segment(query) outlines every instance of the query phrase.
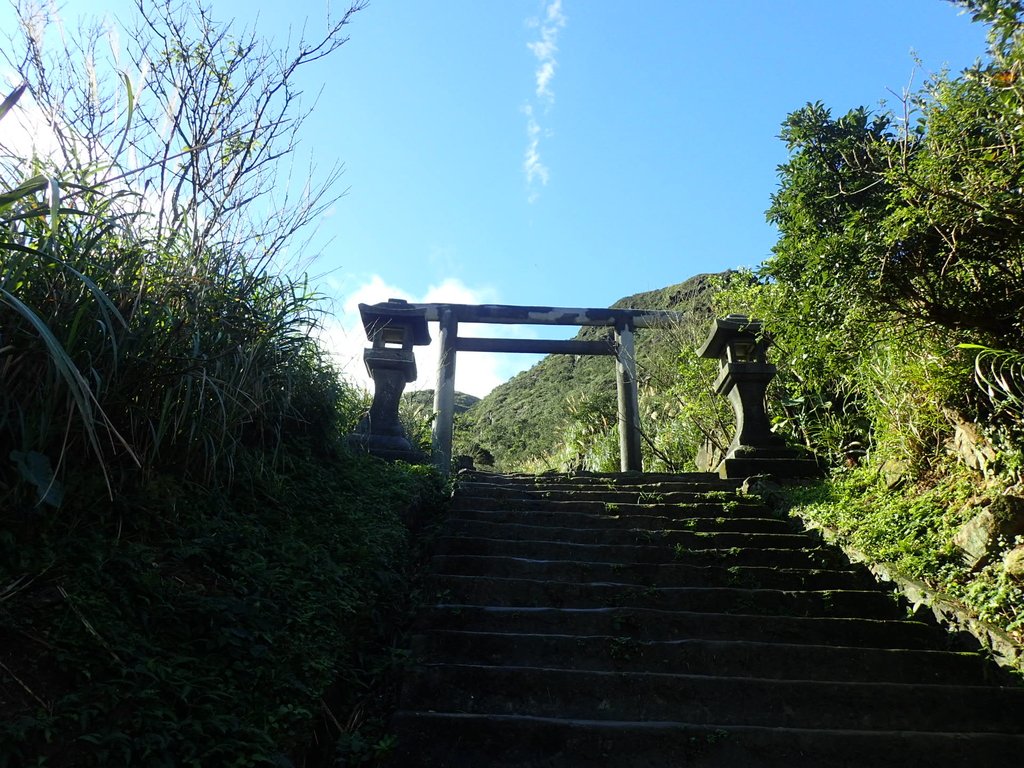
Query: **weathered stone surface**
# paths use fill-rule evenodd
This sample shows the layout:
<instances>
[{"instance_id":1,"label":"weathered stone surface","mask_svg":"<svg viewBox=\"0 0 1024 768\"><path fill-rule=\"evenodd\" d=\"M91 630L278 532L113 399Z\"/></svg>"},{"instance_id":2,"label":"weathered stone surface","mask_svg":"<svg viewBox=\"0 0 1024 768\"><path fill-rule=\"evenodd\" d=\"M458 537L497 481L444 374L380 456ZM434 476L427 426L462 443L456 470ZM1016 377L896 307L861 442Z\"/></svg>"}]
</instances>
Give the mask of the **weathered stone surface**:
<instances>
[{"instance_id":1,"label":"weathered stone surface","mask_svg":"<svg viewBox=\"0 0 1024 768\"><path fill-rule=\"evenodd\" d=\"M1024 580L1024 545L1018 545L1004 555L1003 562L1004 569L1008 576L1020 580Z\"/></svg>"},{"instance_id":2,"label":"weathered stone surface","mask_svg":"<svg viewBox=\"0 0 1024 768\"><path fill-rule=\"evenodd\" d=\"M747 496L752 495L765 496L779 491L782 488L772 475L756 475L745 478L739 489L739 494Z\"/></svg>"},{"instance_id":3,"label":"weathered stone surface","mask_svg":"<svg viewBox=\"0 0 1024 768\"><path fill-rule=\"evenodd\" d=\"M456 472L467 472L475 470L474 460L472 456L461 454L453 457L453 464Z\"/></svg>"},{"instance_id":4,"label":"weathered stone surface","mask_svg":"<svg viewBox=\"0 0 1024 768\"><path fill-rule=\"evenodd\" d=\"M988 561L996 529L995 519L990 510L986 509L973 517L958 530L953 539L954 545L962 551L965 563L972 568L977 568L982 566Z\"/></svg>"},{"instance_id":5,"label":"weathered stone surface","mask_svg":"<svg viewBox=\"0 0 1024 768\"><path fill-rule=\"evenodd\" d=\"M740 479L757 475L771 475L780 479L810 478L820 475L821 471L815 461L809 459L776 457L756 458L737 458L725 458L720 466L718 472L723 479Z\"/></svg>"},{"instance_id":6,"label":"weathered stone surface","mask_svg":"<svg viewBox=\"0 0 1024 768\"><path fill-rule=\"evenodd\" d=\"M947 411L947 415L954 426L954 434L949 447L951 452L955 455L967 466L983 474L996 457L996 451L989 441L979 430L976 425L964 419L957 413L953 411Z\"/></svg>"},{"instance_id":7,"label":"weathered stone surface","mask_svg":"<svg viewBox=\"0 0 1024 768\"><path fill-rule=\"evenodd\" d=\"M991 508L995 516L1005 528L1015 528L1015 533L1024 533L1024 498L1008 490L993 500Z\"/></svg>"},{"instance_id":8,"label":"weathered stone surface","mask_svg":"<svg viewBox=\"0 0 1024 768\"><path fill-rule=\"evenodd\" d=\"M725 457L724 451L713 441L707 439L702 442L695 458L695 464L698 470L702 472L715 472ZM723 443L727 442L728 438L726 438Z\"/></svg>"},{"instance_id":9,"label":"weathered stone surface","mask_svg":"<svg viewBox=\"0 0 1024 768\"><path fill-rule=\"evenodd\" d=\"M881 472L882 478L888 489L893 490L903 485L906 481L910 473L911 467L907 462L897 459L888 459L881 465Z\"/></svg>"},{"instance_id":10,"label":"weathered stone surface","mask_svg":"<svg viewBox=\"0 0 1024 768\"><path fill-rule=\"evenodd\" d=\"M958 530L953 539L953 544L963 552L965 562L972 568L980 568L987 564L998 549L1013 541L1015 536L1024 534L1024 499L1011 495L1005 494L993 500L991 504L969 520Z\"/></svg>"}]
</instances>

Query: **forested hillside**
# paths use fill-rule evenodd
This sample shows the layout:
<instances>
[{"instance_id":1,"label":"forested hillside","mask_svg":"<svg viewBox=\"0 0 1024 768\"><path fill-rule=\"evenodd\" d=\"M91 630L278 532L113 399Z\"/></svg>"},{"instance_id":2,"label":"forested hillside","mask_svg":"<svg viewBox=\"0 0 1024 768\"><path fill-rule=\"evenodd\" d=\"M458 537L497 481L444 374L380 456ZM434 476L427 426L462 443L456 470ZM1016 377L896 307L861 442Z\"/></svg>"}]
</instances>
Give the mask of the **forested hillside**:
<instances>
[{"instance_id":1,"label":"forested hillside","mask_svg":"<svg viewBox=\"0 0 1024 768\"><path fill-rule=\"evenodd\" d=\"M561 446L579 454L565 459L582 467L587 453L601 452L601 466L617 466L617 444L606 436L614 431L616 402L615 365L612 357L551 355L491 392L456 422L456 452L479 458L483 450L493 456L496 468L514 468L540 460ZM676 328L664 330L640 329L636 334L638 375L643 390L668 389L674 379L675 357L693 353L692 341L706 333L711 317L711 294L727 280L729 273L717 275L699 275L675 285L622 298L610 306L617 308L671 310L683 313L687 320ZM594 341L610 331L604 328L585 327L574 338ZM574 424L585 430L574 435L566 435L566 428Z\"/></svg>"}]
</instances>

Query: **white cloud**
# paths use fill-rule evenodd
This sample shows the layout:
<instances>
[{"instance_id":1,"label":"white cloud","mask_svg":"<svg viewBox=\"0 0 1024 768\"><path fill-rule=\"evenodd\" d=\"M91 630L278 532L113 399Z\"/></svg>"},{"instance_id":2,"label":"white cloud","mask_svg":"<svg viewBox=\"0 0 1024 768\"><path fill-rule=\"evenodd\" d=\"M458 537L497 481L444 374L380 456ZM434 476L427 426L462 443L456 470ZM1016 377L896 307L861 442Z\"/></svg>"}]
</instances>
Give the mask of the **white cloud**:
<instances>
[{"instance_id":1,"label":"white cloud","mask_svg":"<svg viewBox=\"0 0 1024 768\"><path fill-rule=\"evenodd\" d=\"M343 294L338 301L338 313L324 323L321 338L351 382L372 391L372 381L366 371L362 359L363 351L368 344L358 310L359 303L373 304L395 298L417 303L448 303L471 304L495 303L497 298L493 290L486 288L473 288L454 278L449 278L417 295L387 282L377 274ZM460 391L482 397L532 361L517 355L500 355L485 353L462 353L457 359L456 388ZM439 350L436 324L430 323L432 341L429 346L416 348L417 380L408 385L408 389L429 389L435 386ZM529 337L535 335L518 327L490 325L481 335L497 337Z\"/></svg>"},{"instance_id":2,"label":"white cloud","mask_svg":"<svg viewBox=\"0 0 1024 768\"><path fill-rule=\"evenodd\" d=\"M561 0L555 0L551 2L547 8L546 15L548 23L553 24L560 27L564 27L567 20L561 10Z\"/></svg>"},{"instance_id":3,"label":"white cloud","mask_svg":"<svg viewBox=\"0 0 1024 768\"><path fill-rule=\"evenodd\" d=\"M531 194L536 195L535 186L538 181L542 185L546 185L549 178L549 170L541 160L539 152L541 129L539 124L534 116L532 107L528 105L523 110L527 115L527 131L529 142L524 157L524 168L528 185L534 190Z\"/></svg>"},{"instance_id":4,"label":"white cloud","mask_svg":"<svg viewBox=\"0 0 1024 768\"><path fill-rule=\"evenodd\" d=\"M550 87L550 83L554 76L555 64L555 60L547 60L537 69L537 81L536 94L539 98L543 98L549 102L553 102L554 96L553 92Z\"/></svg>"},{"instance_id":5,"label":"white cloud","mask_svg":"<svg viewBox=\"0 0 1024 768\"><path fill-rule=\"evenodd\" d=\"M51 130L45 117L32 98L30 93L27 89L16 104L0 123L0 144L14 156L28 158L34 157L49 158L57 157L59 150L56 138ZM22 81L20 76L12 70L5 70L0 76L3 84L0 88L0 101L12 92Z\"/></svg>"},{"instance_id":6,"label":"white cloud","mask_svg":"<svg viewBox=\"0 0 1024 768\"><path fill-rule=\"evenodd\" d=\"M554 94L550 86L557 67L556 55L558 51L558 40L559 30L565 27L567 20L561 9L561 0L553 0L546 8L543 22L536 23L540 30L540 39L527 44L529 49L538 61L538 65L535 71L536 91L536 96L549 105L554 102Z\"/></svg>"},{"instance_id":7,"label":"white cloud","mask_svg":"<svg viewBox=\"0 0 1024 768\"><path fill-rule=\"evenodd\" d=\"M555 99L552 83L558 64L557 60L559 31L566 26L567 18L562 11L561 0L553 0L545 8L543 20L535 19L528 20L528 26L539 29L539 39L528 43L527 46L538 62L535 71L535 97L545 110L551 109ZM540 155L541 127L536 116L533 104L527 104L523 110L527 117L527 131L528 143L524 156L523 167L529 192L528 201L532 204L539 195L538 186L546 186L550 174Z\"/></svg>"}]
</instances>

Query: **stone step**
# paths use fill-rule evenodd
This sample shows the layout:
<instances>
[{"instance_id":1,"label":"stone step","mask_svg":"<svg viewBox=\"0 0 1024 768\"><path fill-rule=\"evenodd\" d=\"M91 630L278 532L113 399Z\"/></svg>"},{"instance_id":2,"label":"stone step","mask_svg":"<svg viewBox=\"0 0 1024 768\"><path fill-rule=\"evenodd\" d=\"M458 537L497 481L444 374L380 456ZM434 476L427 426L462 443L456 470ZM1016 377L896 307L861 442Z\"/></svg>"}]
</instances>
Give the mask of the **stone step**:
<instances>
[{"instance_id":1,"label":"stone step","mask_svg":"<svg viewBox=\"0 0 1024 768\"><path fill-rule=\"evenodd\" d=\"M430 560L430 571L439 574L466 575L491 575L496 577L588 582L608 581L638 586L668 587L682 585L698 587L737 586L785 589L853 589L878 588L877 584L865 569L784 568L771 566L750 566L692 565L680 563L622 563L537 559L505 556L439 555Z\"/></svg>"},{"instance_id":2,"label":"stone step","mask_svg":"<svg viewBox=\"0 0 1024 768\"><path fill-rule=\"evenodd\" d=\"M702 548L677 548L667 545L609 545L544 541L512 541L497 539L442 536L436 540L435 552L440 555L484 555L526 557L548 560L572 560L631 563L683 563L699 565L761 565L768 566L817 568L841 565L841 558L836 551L823 547L803 549L794 547L774 548L733 546L725 548L710 547Z\"/></svg>"},{"instance_id":3,"label":"stone step","mask_svg":"<svg viewBox=\"0 0 1024 768\"><path fill-rule=\"evenodd\" d=\"M435 575L426 584L426 594L443 603L474 605L589 608L609 606L652 608L660 610L758 615L821 616L885 619L899 618L903 612L891 596L878 590L839 590L793 591L728 587L658 587L629 585L615 582L579 582L473 576Z\"/></svg>"},{"instance_id":4,"label":"stone step","mask_svg":"<svg viewBox=\"0 0 1024 768\"><path fill-rule=\"evenodd\" d=\"M682 546L688 549L722 548L737 547L794 548L799 549L819 545L820 541L817 537L804 533L783 532L711 530L699 531L683 528L671 529L599 528L582 528L548 525L451 520L443 525L441 530L445 536L539 542L568 542L579 544L633 545L655 545Z\"/></svg>"},{"instance_id":5,"label":"stone step","mask_svg":"<svg viewBox=\"0 0 1024 768\"><path fill-rule=\"evenodd\" d=\"M880 768L884 766L976 768L1017 764L1024 749L1024 736L954 732L943 733L884 730L811 729L670 722L626 722L517 716L399 711L392 722L402 735L392 764L393 768L692 768Z\"/></svg>"},{"instance_id":6,"label":"stone step","mask_svg":"<svg viewBox=\"0 0 1024 768\"><path fill-rule=\"evenodd\" d=\"M614 515L647 514L667 515L682 518L690 516L756 516L765 514L764 505L744 500L710 500L700 494L693 494L691 502L659 503L608 502L597 499L544 500L539 498L457 495L452 499L451 506L452 511L471 510L542 510L548 512L579 512Z\"/></svg>"},{"instance_id":7,"label":"stone step","mask_svg":"<svg viewBox=\"0 0 1024 768\"><path fill-rule=\"evenodd\" d=\"M459 488L476 483L491 485L536 487L541 486L630 487L656 487L668 484L697 484L717 488L736 489L741 485L741 481L722 479L715 473L590 473L547 473L540 475L506 474L479 472L469 472L458 475Z\"/></svg>"},{"instance_id":8,"label":"stone step","mask_svg":"<svg viewBox=\"0 0 1024 768\"><path fill-rule=\"evenodd\" d=\"M413 670L402 692L402 709L566 718L661 721L670 720L695 724L862 730L958 731L1021 734L1024 688L890 683L866 683L745 678L642 672L614 672L461 664L424 664Z\"/></svg>"},{"instance_id":9,"label":"stone step","mask_svg":"<svg viewBox=\"0 0 1024 768\"><path fill-rule=\"evenodd\" d=\"M710 768L925 765L984 766L1019 762L1024 750L1024 688L986 684L1006 680L978 655L956 652L956 640L932 621L914 621L867 573L789 519L772 517L760 503L734 493L739 485L705 475L492 476L462 475L449 518L440 527L424 590L439 602L421 609L414 630L414 667L407 677L394 727L400 739L393 766L398 767L704 766Z\"/></svg>"},{"instance_id":10,"label":"stone step","mask_svg":"<svg viewBox=\"0 0 1024 768\"><path fill-rule=\"evenodd\" d=\"M730 491L709 491L699 486L688 486L679 490L650 490L644 487L610 490L606 489L570 488L533 489L511 487L503 488L470 486L460 490L459 498L475 499L526 500L548 503L553 502L578 501L597 502L607 505L621 503L647 505L667 505L693 503L701 501L739 502L739 498Z\"/></svg>"},{"instance_id":11,"label":"stone step","mask_svg":"<svg viewBox=\"0 0 1024 768\"><path fill-rule=\"evenodd\" d=\"M838 681L971 684L993 683L985 675L992 670L977 653L777 643L755 641L682 639L651 641L625 636L505 633L457 631L431 631L415 636L411 647L416 661L431 663L457 663L500 666L559 667L582 670L671 672L681 674L711 674L722 676Z\"/></svg>"},{"instance_id":12,"label":"stone step","mask_svg":"<svg viewBox=\"0 0 1024 768\"><path fill-rule=\"evenodd\" d=\"M643 494L648 497L655 497L659 495L681 493L689 494L694 493L707 494L712 497L723 497L727 495L734 498L739 495L736 485L725 482L678 481L653 484L638 483L630 484L561 483L513 484L461 483L456 493L470 495L512 494L563 494L571 492L591 495L604 493L619 494Z\"/></svg>"},{"instance_id":13,"label":"stone step","mask_svg":"<svg viewBox=\"0 0 1024 768\"><path fill-rule=\"evenodd\" d=\"M603 635L637 638L652 641L687 639L712 640L757 640L761 642L901 649L948 649L953 639L934 624L905 619L900 621L858 618L772 616L677 611L643 608L612 607L590 608L508 607L446 604L425 607L419 614L416 631L444 630L510 633L559 634L582 636Z\"/></svg>"},{"instance_id":14,"label":"stone step","mask_svg":"<svg viewBox=\"0 0 1024 768\"><path fill-rule=\"evenodd\" d=\"M792 533L802 530L792 521L773 517L753 516L745 517L717 514L700 515L689 513L685 515L655 514L613 514L578 512L562 512L541 510L478 510L464 509L452 514L445 522L446 526L467 522L503 523L576 528L614 528L647 530L678 529L697 531L730 531Z\"/></svg>"}]
</instances>

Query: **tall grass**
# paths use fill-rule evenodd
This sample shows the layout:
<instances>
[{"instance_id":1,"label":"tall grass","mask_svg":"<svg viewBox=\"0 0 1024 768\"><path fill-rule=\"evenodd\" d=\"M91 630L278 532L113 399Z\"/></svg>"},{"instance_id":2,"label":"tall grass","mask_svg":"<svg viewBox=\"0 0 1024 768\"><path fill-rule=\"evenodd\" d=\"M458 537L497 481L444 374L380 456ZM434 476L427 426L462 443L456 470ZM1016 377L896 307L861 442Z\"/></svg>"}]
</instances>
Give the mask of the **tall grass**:
<instances>
[{"instance_id":1,"label":"tall grass","mask_svg":"<svg viewBox=\"0 0 1024 768\"><path fill-rule=\"evenodd\" d=\"M340 169L323 158L296 184L289 184L289 161L310 106L300 104L295 72L342 47L350 18L363 6L358 1L329 18L320 36L298 38L277 50L250 29L216 21L204 3L138 2L123 23L122 45L106 46L111 22L83 19L75 33L44 36L41 31L58 20L49 7L17 2L12 10L19 25L9 59L24 81L0 102L0 121L28 120L28 131L45 134L46 155L37 158L9 142L18 132L0 135L0 483L19 473L42 492L76 465L106 476L110 488L133 473L172 469L205 481L229 476L241 446L254 445L273 453L286 440L296 436L326 445L359 398L339 379L311 337L320 309L305 280L274 273L275 262L338 196L332 189Z\"/></svg>"},{"instance_id":2,"label":"tall grass","mask_svg":"<svg viewBox=\"0 0 1024 768\"><path fill-rule=\"evenodd\" d=\"M311 336L319 317L317 298L304 279L272 274L255 258L239 252L159 249L147 237L147 216L140 196L129 189L65 183L56 169L21 184L10 183L39 164L26 159L3 167L7 190L0 200L0 441L5 475L17 470L39 489L39 499L68 468L97 466L112 486L134 472L169 468L204 481L230 476L239 447L249 445L273 452L287 438L301 437L328 446L359 399L339 377Z\"/></svg>"},{"instance_id":3,"label":"tall grass","mask_svg":"<svg viewBox=\"0 0 1024 768\"><path fill-rule=\"evenodd\" d=\"M992 403L997 413L1004 412L1012 414L1019 420L1024 419L1024 353L1012 350L997 349L975 344L960 344L960 348L975 353L974 369L976 382Z\"/></svg>"}]
</instances>

